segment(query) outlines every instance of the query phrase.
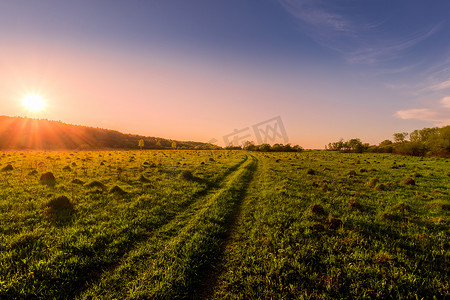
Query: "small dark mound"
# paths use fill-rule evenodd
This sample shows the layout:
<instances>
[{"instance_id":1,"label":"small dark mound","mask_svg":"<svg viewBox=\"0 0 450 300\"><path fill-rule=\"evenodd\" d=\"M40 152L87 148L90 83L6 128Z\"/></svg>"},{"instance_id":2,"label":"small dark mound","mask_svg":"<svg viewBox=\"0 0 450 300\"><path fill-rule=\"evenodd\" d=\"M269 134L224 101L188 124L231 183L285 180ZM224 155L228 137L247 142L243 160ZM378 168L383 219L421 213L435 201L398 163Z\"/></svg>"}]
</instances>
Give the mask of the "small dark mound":
<instances>
[{"instance_id":1,"label":"small dark mound","mask_svg":"<svg viewBox=\"0 0 450 300\"><path fill-rule=\"evenodd\" d=\"M350 170L352 171L349 171L347 175L350 176L356 176L356 174L357 174L355 170Z\"/></svg>"},{"instance_id":2,"label":"small dark mound","mask_svg":"<svg viewBox=\"0 0 450 300\"><path fill-rule=\"evenodd\" d=\"M201 165L204 165L205 163L206 162L201 162Z\"/></svg>"},{"instance_id":3,"label":"small dark mound","mask_svg":"<svg viewBox=\"0 0 450 300\"><path fill-rule=\"evenodd\" d=\"M376 186L379 181L377 178L370 178L368 182L367 183L368 186L372 187Z\"/></svg>"},{"instance_id":4,"label":"small dark mound","mask_svg":"<svg viewBox=\"0 0 450 300\"><path fill-rule=\"evenodd\" d=\"M409 177L410 178L407 178L402 182L406 185L414 185L416 184L414 179L413 179Z\"/></svg>"},{"instance_id":5,"label":"small dark mound","mask_svg":"<svg viewBox=\"0 0 450 300\"><path fill-rule=\"evenodd\" d=\"M381 214L381 218L388 221L399 221L400 219L400 217L398 215L394 214L390 214L385 212Z\"/></svg>"},{"instance_id":6,"label":"small dark mound","mask_svg":"<svg viewBox=\"0 0 450 300\"><path fill-rule=\"evenodd\" d=\"M308 169L307 172L308 175L314 175L317 173L312 169Z\"/></svg>"},{"instance_id":7,"label":"small dark mound","mask_svg":"<svg viewBox=\"0 0 450 300\"><path fill-rule=\"evenodd\" d=\"M330 217L330 218L326 219L328 220L326 221L329 229L336 230L343 226L343 222L339 219Z\"/></svg>"},{"instance_id":8,"label":"small dark mound","mask_svg":"<svg viewBox=\"0 0 450 300\"><path fill-rule=\"evenodd\" d=\"M368 169L362 168L358 171L360 171L360 173L364 173L368 171L366 170Z\"/></svg>"},{"instance_id":9,"label":"small dark mound","mask_svg":"<svg viewBox=\"0 0 450 300\"><path fill-rule=\"evenodd\" d=\"M151 181L148 179L143 175L141 175L139 179L140 182L147 183Z\"/></svg>"},{"instance_id":10,"label":"small dark mound","mask_svg":"<svg viewBox=\"0 0 450 300\"><path fill-rule=\"evenodd\" d=\"M60 196L58 197L53 199L48 202L45 207L49 208L53 210L72 209L73 209L73 205L69 199L65 196Z\"/></svg>"},{"instance_id":11,"label":"small dark mound","mask_svg":"<svg viewBox=\"0 0 450 300\"><path fill-rule=\"evenodd\" d=\"M39 236L34 234L25 234L14 240L13 240L9 246L9 249L16 250L21 250L29 248L32 248L36 242L39 238Z\"/></svg>"},{"instance_id":12,"label":"small dark mound","mask_svg":"<svg viewBox=\"0 0 450 300\"><path fill-rule=\"evenodd\" d=\"M311 206L310 207L310 211L315 214L320 215L326 215L324 208L319 204L315 204Z\"/></svg>"},{"instance_id":13,"label":"small dark mound","mask_svg":"<svg viewBox=\"0 0 450 300\"><path fill-rule=\"evenodd\" d=\"M116 194L119 195L124 195L128 193L123 190L123 189L116 185L117 186L115 186L110 189L110 193Z\"/></svg>"},{"instance_id":14,"label":"small dark mound","mask_svg":"<svg viewBox=\"0 0 450 300\"><path fill-rule=\"evenodd\" d=\"M394 212L395 211L398 211L404 213L409 212L411 211L411 207L409 205L402 203L399 204L393 207Z\"/></svg>"},{"instance_id":15,"label":"small dark mound","mask_svg":"<svg viewBox=\"0 0 450 300\"><path fill-rule=\"evenodd\" d=\"M65 166L63 169L63 171L72 171L71 167L69 166Z\"/></svg>"},{"instance_id":16,"label":"small dark mound","mask_svg":"<svg viewBox=\"0 0 450 300\"><path fill-rule=\"evenodd\" d=\"M194 177L191 171L186 170L182 172L181 175L184 179L189 180L195 179L194 178Z\"/></svg>"},{"instance_id":17,"label":"small dark mound","mask_svg":"<svg viewBox=\"0 0 450 300\"><path fill-rule=\"evenodd\" d=\"M29 171L28 175L33 175L33 176L38 174L37 170L34 170L30 172Z\"/></svg>"},{"instance_id":18,"label":"small dark mound","mask_svg":"<svg viewBox=\"0 0 450 300\"><path fill-rule=\"evenodd\" d=\"M7 165L0 170L3 172L5 172L14 170L13 166L10 164Z\"/></svg>"},{"instance_id":19,"label":"small dark mound","mask_svg":"<svg viewBox=\"0 0 450 300\"><path fill-rule=\"evenodd\" d=\"M351 199L349 203L349 207L352 211L353 210L363 211L364 209L362 205L355 200L353 199L352 200Z\"/></svg>"},{"instance_id":20,"label":"small dark mound","mask_svg":"<svg viewBox=\"0 0 450 300\"><path fill-rule=\"evenodd\" d=\"M90 188L98 188L105 189L105 185L102 183L98 181L93 181L88 184L86 186Z\"/></svg>"},{"instance_id":21,"label":"small dark mound","mask_svg":"<svg viewBox=\"0 0 450 300\"><path fill-rule=\"evenodd\" d=\"M50 185L54 185L56 183L56 179L53 174L54 173L48 172L43 174L42 174L39 180L41 184Z\"/></svg>"},{"instance_id":22,"label":"small dark mound","mask_svg":"<svg viewBox=\"0 0 450 300\"><path fill-rule=\"evenodd\" d=\"M381 183L379 185L378 183L375 187L375 190L380 191L385 191L387 190L387 186L385 184Z\"/></svg>"},{"instance_id":23,"label":"small dark mound","mask_svg":"<svg viewBox=\"0 0 450 300\"><path fill-rule=\"evenodd\" d=\"M317 222L314 223L308 228L315 231L324 231L325 229L325 228L321 223Z\"/></svg>"},{"instance_id":24,"label":"small dark mound","mask_svg":"<svg viewBox=\"0 0 450 300\"><path fill-rule=\"evenodd\" d=\"M60 197L54 198L47 203L44 208L43 214L45 218L52 222L56 225L62 225L70 223L73 219L73 215L75 211L74 206L70 200L65 196L58 196Z\"/></svg>"},{"instance_id":25,"label":"small dark mound","mask_svg":"<svg viewBox=\"0 0 450 300\"><path fill-rule=\"evenodd\" d=\"M102 161L100 164L102 166L106 164Z\"/></svg>"},{"instance_id":26,"label":"small dark mound","mask_svg":"<svg viewBox=\"0 0 450 300\"><path fill-rule=\"evenodd\" d=\"M214 158L209 158L209 161L214 162L215 161Z\"/></svg>"},{"instance_id":27,"label":"small dark mound","mask_svg":"<svg viewBox=\"0 0 450 300\"><path fill-rule=\"evenodd\" d=\"M74 161L71 165L74 167L78 166L77 165Z\"/></svg>"},{"instance_id":28,"label":"small dark mound","mask_svg":"<svg viewBox=\"0 0 450 300\"><path fill-rule=\"evenodd\" d=\"M79 179L75 179L70 182L73 184L80 184L81 185L85 183L81 180Z\"/></svg>"}]
</instances>

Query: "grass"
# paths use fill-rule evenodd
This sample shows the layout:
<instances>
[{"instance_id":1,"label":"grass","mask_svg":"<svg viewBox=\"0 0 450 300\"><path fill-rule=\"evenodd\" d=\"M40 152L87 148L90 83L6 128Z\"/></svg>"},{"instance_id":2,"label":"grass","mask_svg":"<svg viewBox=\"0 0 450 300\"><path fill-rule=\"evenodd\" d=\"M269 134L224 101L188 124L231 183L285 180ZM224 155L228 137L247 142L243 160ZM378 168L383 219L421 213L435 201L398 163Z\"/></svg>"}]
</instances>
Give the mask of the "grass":
<instances>
[{"instance_id":1,"label":"grass","mask_svg":"<svg viewBox=\"0 0 450 300\"><path fill-rule=\"evenodd\" d=\"M450 165L447 159L393 156L384 154L343 154L331 152L273 153L251 153L239 151L101 151L97 152L0 152L0 197L0 298L57 298L70 299L115 298L138 299L228 298L232 299L267 298L341 299L384 298L442 298L450 296L449 256ZM42 183L42 174L53 174L49 183Z\"/></svg>"}]
</instances>

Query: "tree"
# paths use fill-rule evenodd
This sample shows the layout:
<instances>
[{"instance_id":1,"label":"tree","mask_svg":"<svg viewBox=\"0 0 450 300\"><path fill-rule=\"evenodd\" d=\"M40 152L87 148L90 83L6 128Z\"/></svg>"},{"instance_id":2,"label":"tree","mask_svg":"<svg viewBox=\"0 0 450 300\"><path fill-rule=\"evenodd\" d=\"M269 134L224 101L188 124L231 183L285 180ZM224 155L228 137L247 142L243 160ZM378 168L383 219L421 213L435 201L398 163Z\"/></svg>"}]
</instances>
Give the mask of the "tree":
<instances>
[{"instance_id":1,"label":"tree","mask_svg":"<svg viewBox=\"0 0 450 300\"><path fill-rule=\"evenodd\" d=\"M140 139L138 145L140 148L141 151L144 146L144 140L142 139Z\"/></svg>"},{"instance_id":2,"label":"tree","mask_svg":"<svg viewBox=\"0 0 450 300\"><path fill-rule=\"evenodd\" d=\"M345 144L347 144L351 151L355 152L360 153L364 150L364 147L360 139L356 138L352 139L351 139Z\"/></svg>"},{"instance_id":3,"label":"tree","mask_svg":"<svg viewBox=\"0 0 450 300\"><path fill-rule=\"evenodd\" d=\"M394 141L397 143L401 143L406 141L406 136L407 138L408 134L407 132L404 132L400 133L395 133L393 134L394 138Z\"/></svg>"}]
</instances>

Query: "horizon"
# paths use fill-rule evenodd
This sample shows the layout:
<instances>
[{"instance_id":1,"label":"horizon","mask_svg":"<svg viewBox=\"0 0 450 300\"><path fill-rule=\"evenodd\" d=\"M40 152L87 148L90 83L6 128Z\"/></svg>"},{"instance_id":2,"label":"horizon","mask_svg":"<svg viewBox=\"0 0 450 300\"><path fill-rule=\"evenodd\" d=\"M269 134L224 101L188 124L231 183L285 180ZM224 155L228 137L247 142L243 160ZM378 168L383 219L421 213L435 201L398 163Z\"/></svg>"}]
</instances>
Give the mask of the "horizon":
<instances>
[{"instance_id":1,"label":"horizon","mask_svg":"<svg viewBox=\"0 0 450 300\"><path fill-rule=\"evenodd\" d=\"M49 0L36 2L22 0L0 4L0 41L3 46L0 52L0 98L2 115L56 120L69 124L116 130L124 133L185 141L208 142L214 140L222 147L227 135L279 117L285 132L282 140L309 149L323 149L328 143L343 139L359 138L364 142L375 144L392 137L395 132L409 132L427 127L450 125L450 24L446 15L450 8L450 2L426 3L419 1L379 1L369 2L343 1L271 0L254 3L247 1L210 2L206 1L128 2L109 1L65 3ZM22 100L34 94L45 100L45 106L41 105L24 107Z\"/></svg>"}]
</instances>

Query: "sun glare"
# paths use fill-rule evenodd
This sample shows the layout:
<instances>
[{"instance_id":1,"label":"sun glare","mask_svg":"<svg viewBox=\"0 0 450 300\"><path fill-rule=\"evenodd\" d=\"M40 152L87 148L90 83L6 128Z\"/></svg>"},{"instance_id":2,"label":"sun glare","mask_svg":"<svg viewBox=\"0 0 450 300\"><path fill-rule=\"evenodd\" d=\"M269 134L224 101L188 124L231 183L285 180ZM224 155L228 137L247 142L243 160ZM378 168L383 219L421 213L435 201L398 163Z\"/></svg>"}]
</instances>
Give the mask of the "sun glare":
<instances>
[{"instance_id":1,"label":"sun glare","mask_svg":"<svg viewBox=\"0 0 450 300\"><path fill-rule=\"evenodd\" d=\"M26 109L32 112L38 112L43 110L45 106L45 102L43 98L41 96L34 94L29 94L22 99L22 102Z\"/></svg>"}]
</instances>

